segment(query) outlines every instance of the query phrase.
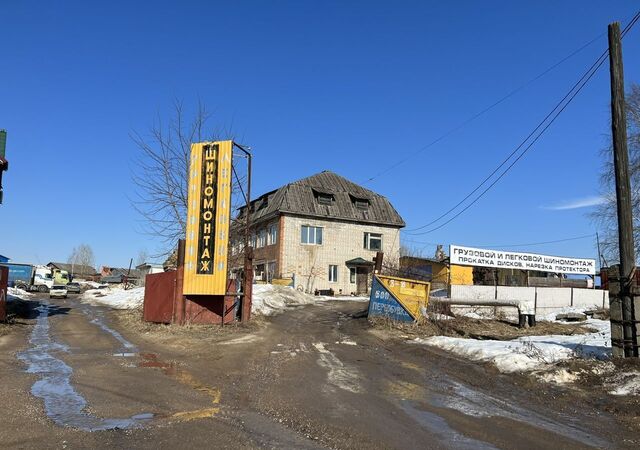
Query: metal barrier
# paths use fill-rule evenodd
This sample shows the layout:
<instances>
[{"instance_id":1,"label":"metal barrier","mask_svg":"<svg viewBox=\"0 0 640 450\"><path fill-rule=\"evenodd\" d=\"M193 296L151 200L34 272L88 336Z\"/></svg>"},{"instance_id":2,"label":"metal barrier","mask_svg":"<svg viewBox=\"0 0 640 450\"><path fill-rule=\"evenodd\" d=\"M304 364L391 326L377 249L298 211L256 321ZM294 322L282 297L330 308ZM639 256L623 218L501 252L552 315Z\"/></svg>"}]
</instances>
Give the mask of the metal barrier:
<instances>
[{"instance_id":1,"label":"metal barrier","mask_svg":"<svg viewBox=\"0 0 640 450\"><path fill-rule=\"evenodd\" d=\"M422 316L422 310L426 308L429 300L430 288L430 283L422 281L389 276L375 275L372 284L368 314L369 317L381 316L395 320L409 322L417 320Z\"/></svg>"}]
</instances>

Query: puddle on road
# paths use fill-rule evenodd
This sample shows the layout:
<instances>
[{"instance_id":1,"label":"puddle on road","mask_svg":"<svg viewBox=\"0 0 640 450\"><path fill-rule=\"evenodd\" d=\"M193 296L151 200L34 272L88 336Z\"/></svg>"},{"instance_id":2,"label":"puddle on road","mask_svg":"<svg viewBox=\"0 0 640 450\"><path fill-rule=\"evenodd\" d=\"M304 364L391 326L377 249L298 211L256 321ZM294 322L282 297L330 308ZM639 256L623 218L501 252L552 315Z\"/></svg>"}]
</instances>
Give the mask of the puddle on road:
<instances>
[{"instance_id":1,"label":"puddle on road","mask_svg":"<svg viewBox=\"0 0 640 450\"><path fill-rule=\"evenodd\" d=\"M607 447L610 443L581 429L577 426L556 422L537 413L527 410L512 403L475 390L462 384L449 380L442 386L447 394L430 394L429 403L433 406L455 410L472 417L501 417L509 419L542 429L582 443L590 446ZM568 421L572 421L572 417L565 417Z\"/></svg>"},{"instance_id":2,"label":"puddle on road","mask_svg":"<svg viewBox=\"0 0 640 450\"><path fill-rule=\"evenodd\" d=\"M52 340L49 331L49 319L50 305L43 304L36 309L39 313L36 324L29 339L32 348L18 354L18 358L29 365L26 372L40 374L40 379L33 384L31 391L33 395L43 399L47 416L60 426L76 428L85 431L97 431L113 429L136 428L141 426L153 418L153 414L149 413L138 414L128 418L99 418L84 412L88 402L73 388L70 381L73 369L62 361L53 356L53 352L69 351L67 347Z\"/></svg>"},{"instance_id":3,"label":"puddle on road","mask_svg":"<svg viewBox=\"0 0 640 450\"><path fill-rule=\"evenodd\" d=\"M89 317L91 323L97 326L107 333L113 336L123 347L121 351L115 352L119 354L113 356L122 356L126 354L130 354L136 352L137 350L136 346L127 340L117 331L111 328L105 324L103 312L97 308L86 305L81 305L79 309L87 316Z\"/></svg>"},{"instance_id":4,"label":"puddle on road","mask_svg":"<svg viewBox=\"0 0 640 450\"><path fill-rule=\"evenodd\" d=\"M163 371L164 374L193 389L203 393L209 397L212 407L175 413L170 417L184 421L206 418L212 418L221 411L219 405L221 397L221 393L220 389L208 386L202 383L188 372L180 368L173 362L165 362L158 359L158 355L154 353L139 353L142 360L138 363L138 367L149 368L157 368Z\"/></svg>"},{"instance_id":5,"label":"puddle on road","mask_svg":"<svg viewBox=\"0 0 640 450\"><path fill-rule=\"evenodd\" d=\"M441 440L441 442L445 442L454 448L459 449L481 449L492 450L497 448L488 443L467 437L451 428L445 419L434 413L416 408L411 401L403 400L400 404L405 413L416 420L421 425L426 428Z\"/></svg>"}]
</instances>

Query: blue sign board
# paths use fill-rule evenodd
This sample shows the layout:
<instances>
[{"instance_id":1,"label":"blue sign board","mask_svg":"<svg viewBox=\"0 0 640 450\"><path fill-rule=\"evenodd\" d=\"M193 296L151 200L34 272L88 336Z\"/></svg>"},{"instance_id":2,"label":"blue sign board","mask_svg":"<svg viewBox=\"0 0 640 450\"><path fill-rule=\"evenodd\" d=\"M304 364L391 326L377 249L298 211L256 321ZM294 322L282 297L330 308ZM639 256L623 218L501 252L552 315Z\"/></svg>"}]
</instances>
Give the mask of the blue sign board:
<instances>
[{"instance_id":1,"label":"blue sign board","mask_svg":"<svg viewBox=\"0 0 640 450\"><path fill-rule=\"evenodd\" d=\"M414 322L414 319L378 279L374 276L372 284L369 307L368 314L369 317L373 317L377 316L386 317L399 321Z\"/></svg>"}]
</instances>

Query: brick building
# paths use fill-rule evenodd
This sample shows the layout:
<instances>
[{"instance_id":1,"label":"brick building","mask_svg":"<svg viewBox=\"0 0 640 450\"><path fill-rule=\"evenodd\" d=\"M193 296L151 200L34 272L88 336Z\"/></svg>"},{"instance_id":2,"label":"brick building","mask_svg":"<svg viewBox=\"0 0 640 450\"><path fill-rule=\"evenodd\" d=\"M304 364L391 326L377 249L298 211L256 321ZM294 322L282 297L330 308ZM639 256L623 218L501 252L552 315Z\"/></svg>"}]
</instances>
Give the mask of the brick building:
<instances>
[{"instance_id":1,"label":"brick building","mask_svg":"<svg viewBox=\"0 0 640 450\"><path fill-rule=\"evenodd\" d=\"M400 242L400 229L406 225L402 218L385 197L364 188L330 171L325 171L286 185L259 197L251 203L251 226L250 244L254 249L255 281L271 282L275 280L286 283L288 279L298 288L309 292L332 289L336 295L363 294L368 291L373 268L373 258L377 251L384 251L386 262L398 262ZM239 270L242 266L241 255L242 239L237 233L231 243L230 267ZM241 219L246 213L246 208L241 208L239 215Z\"/></svg>"}]
</instances>

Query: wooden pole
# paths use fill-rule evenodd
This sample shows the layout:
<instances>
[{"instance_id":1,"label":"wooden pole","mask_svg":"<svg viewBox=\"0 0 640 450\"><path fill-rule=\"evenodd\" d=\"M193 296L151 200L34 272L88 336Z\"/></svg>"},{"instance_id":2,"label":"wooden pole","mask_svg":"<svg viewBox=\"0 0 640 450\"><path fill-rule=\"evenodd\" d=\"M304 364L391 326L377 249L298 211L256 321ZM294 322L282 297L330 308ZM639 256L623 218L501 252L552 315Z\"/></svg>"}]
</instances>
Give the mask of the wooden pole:
<instances>
[{"instance_id":1,"label":"wooden pole","mask_svg":"<svg viewBox=\"0 0 640 450\"><path fill-rule=\"evenodd\" d=\"M384 253L380 251L378 252L377 252L375 257L374 260L375 264L374 265L374 273L377 274L381 274L382 268L383 257Z\"/></svg>"},{"instance_id":2,"label":"wooden pole","mask_svg":"<svg viewBox=\"0 0 640 450\"><path fill-rule=\"evenodd\" d=\"M611 91L612 131L617 207L620 265L620 294L622 313L622 341L623 353L625 357L638 356L638 350L635 330L633 304L633 292L632 283L635 278L635 263L633 230L632 207L627 144L627 131L625 109L623 67L620 29L618 21L608 25L609 56L610 66Z\"/></svg>"}]
</instances>

